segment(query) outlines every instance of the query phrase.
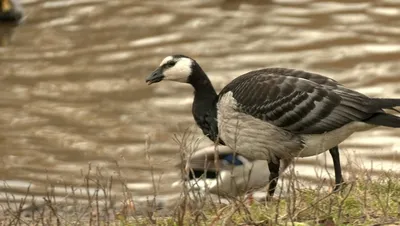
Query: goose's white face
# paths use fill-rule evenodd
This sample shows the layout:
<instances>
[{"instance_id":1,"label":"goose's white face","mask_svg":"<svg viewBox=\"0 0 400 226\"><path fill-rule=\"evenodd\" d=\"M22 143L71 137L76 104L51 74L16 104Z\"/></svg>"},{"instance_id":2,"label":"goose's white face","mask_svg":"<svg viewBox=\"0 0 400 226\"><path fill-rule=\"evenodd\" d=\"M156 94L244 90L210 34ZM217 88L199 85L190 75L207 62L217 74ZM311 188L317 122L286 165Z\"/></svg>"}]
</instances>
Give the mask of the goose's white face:
<instances>
[{"instance_id":1,"label":"goose's white face","mask_svg":"<svg viewBox=\"0 0 400 226\"><path fill-rule=\"evenodd\" d=\"M153 83L159 82L163 80L167 80L185 83L188 82L188 79L192 73L192 65L194 64L193 60L187 57L181 56L169 56L164 58L159 66L151 75L146 78L146 81L149 85Z\"/></svg>"},{"instance_id":2,"label":"goose's white face","mask_svg":"<svg viewBox=\"0 0 400 226\"><path fill-rule=\"evenodd\" d=\"M163 73L165 77L163 79L168 80L180 82L185 82L189 79L188 78L192 72L192 67L191 69L192 64L192 60L188 58L183 58L175 59L171 56L168 56L161 62L160 67L164 67Z\"/></svg>"}]
</instances>

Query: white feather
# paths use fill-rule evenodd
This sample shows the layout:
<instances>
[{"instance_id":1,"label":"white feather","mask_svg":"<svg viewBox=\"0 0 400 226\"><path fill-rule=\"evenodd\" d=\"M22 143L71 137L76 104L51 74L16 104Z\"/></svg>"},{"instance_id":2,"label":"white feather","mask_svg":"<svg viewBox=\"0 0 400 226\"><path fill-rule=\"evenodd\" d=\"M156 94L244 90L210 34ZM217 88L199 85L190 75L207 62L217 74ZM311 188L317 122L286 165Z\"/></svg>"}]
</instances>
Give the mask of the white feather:
<instances>
[{"instance_id":1,"label":"white feather","mask_svg":"<svg viewBox=\"0 0 400 226\"><path fill-rule=\"evenodd\" d=\"M173 56L169 56L165 57L162 61L159 66L161 66L172 60L173 60Z\"/></svg>"},{"instance_id":2,"label":"white feather","mask_svg":"<svg viewBox=\"0 0 400 226\"><path fill-rule=\"evenodd\" d=\"M218 126L219 134L223 141L231 148L247 158L252 159L275 161L277 156L284 159L291 159L293 154L295 154L301 150L301 145L300 140L292 139L290 134L286 131L274 125L253 117L250 115L238 112L236 107L237 103L233 97L232 92L228 92L223 95L217 105L218 111Z\"/></svg>"},{"instance_id":3,"label":"white feather","mask_svg":"<svg viewBox=\"0 0 400 226\"><path fill-rule=\"evenodd\" d=\"M168 80L180 82L186 82L188 78L191 75L192 71L192 67L191 69L193 62L191 59L187 58L179 58L174 66L171 67L163 71L164 77L165 75L164 80ZM164 62L168 57L163 60L164 64L168 62Z\"/></svg>"},{"instance_id":4,"label":"white feather","mask_svg":"<svg viewBox=\"0 0 400 226\"><path fill-rule=\"evenodd\" d=\"M345 125L335 130L321 134L300 135L305 143L304 149L299 152L298 157L307 157L316 155L324 152L338 145L355 132L367 130L377 126L361 122L352 122Z\"/></svg>"}]
</instances>

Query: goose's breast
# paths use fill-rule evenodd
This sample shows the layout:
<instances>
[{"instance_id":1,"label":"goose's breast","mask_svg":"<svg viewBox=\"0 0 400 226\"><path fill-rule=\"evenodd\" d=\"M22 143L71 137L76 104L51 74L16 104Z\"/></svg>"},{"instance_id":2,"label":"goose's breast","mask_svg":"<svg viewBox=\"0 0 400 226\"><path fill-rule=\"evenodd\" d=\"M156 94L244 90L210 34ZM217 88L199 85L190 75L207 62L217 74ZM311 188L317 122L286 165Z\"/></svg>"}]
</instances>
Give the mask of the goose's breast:
<instances>
[{"instance_id":1,"label":"goose's breast","mask_svg":"<svg viewBox=\"0 0 400 226\"><path fill-rule=\"evenodd\" d=\"M296 135L283 130L278 127L247 114L237 111L237 103L230 91L222 96L217 105L217 111L219 135L227 145L240 154L250 159L269 160L275 160L276 156L280 158L290 158L303 149L303 145L300 137Z\"/></svg>"}]
</instances>

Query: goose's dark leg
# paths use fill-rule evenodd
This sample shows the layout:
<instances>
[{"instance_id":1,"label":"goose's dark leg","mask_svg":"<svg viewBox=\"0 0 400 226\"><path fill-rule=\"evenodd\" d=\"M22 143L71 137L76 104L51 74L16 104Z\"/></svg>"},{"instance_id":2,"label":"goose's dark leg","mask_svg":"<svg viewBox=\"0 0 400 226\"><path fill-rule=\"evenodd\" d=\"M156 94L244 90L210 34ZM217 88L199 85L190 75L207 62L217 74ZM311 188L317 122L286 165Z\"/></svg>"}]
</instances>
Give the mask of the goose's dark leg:
<instances>
[{"instance_id":1,"label":"goose's dark leg","mask_svg":"<svg viewBox=\"0 0 400 226\"><path fill-rule=\"evenodd\" d=\"M279 176L280 160L278 159L277 163L273 163L272 160L268 165L270 173L269 180L269 188L268 192L267 201L270 201L272 198L274 194L277 184Z\"/></svg>"},{"instance_id":2,"label":"goose's dark leg","mask_svg":"<svg viewBox=\"0 0 400 226\"><path fill-rule=\"evenodd\" d=\"M342 176L340 160L339 151L338 146L332 147L329 151L331 155L333 160L333 164L335 173L335 186L333 190L334 192L338 191L341 187L341 186L344 181Z\"/></svg>"}]
</instances>

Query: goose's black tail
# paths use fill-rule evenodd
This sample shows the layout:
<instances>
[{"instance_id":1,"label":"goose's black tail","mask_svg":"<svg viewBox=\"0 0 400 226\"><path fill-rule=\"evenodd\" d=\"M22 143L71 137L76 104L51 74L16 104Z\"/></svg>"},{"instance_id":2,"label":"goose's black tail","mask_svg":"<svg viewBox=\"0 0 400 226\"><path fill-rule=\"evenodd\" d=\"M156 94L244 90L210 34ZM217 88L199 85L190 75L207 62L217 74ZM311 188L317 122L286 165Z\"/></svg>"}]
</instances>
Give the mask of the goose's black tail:
<instances>
[{"instance_id":1,"label":"goose's black tail","mask_svg":"<svg viewBox=\"0 0 400 226\"><path fill-rule=\"evenodd\" d=\"M371 124L390 127L396 128L400 128L400 117L390 114L383 112L377 112L369 118L363 121L370 124ZM390 109L400 113L400 111L395 109L394 107L400 106L400 99L391 99L377 98L373 98L372 102L374 106L380 109Z\"/></svg>"}]
</instances>

